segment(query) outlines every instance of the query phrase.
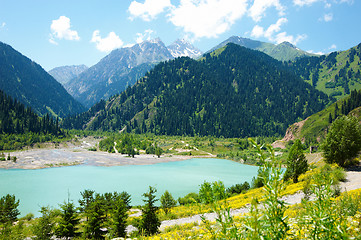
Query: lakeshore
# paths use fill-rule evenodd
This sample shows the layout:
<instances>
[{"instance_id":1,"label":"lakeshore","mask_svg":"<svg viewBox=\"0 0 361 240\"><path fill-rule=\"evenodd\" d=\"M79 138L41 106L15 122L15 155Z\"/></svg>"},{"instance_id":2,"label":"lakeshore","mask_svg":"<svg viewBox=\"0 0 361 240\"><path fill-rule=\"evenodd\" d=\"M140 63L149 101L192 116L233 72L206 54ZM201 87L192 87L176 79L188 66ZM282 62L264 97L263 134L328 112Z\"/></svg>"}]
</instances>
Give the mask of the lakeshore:
<instances>
[{"instance_id":1,"label":"lakeshore","mask_svg":"<svg viewBox=\"0 0 361 240\"><path fill-rule=\"evenodd\" d=\"M50 146L6 153L5 155L9 154L13 157L16 156L16 161L0 161L0 168L5 169L39 169L53 167L57 167L78 165L107 166L105 167L128 165L147 165L168 162L181 161L197 157L198 156L165 154L158 158L156 155L142 153L132 158L125 154L104 152L100 151L89 151L89 149L95 147L98 141L92 138L86 138L76 143L70 142L56 146ZM217 157L211 154L207 156L199 156L202 157Z\"/></svg>"}]
</instances>

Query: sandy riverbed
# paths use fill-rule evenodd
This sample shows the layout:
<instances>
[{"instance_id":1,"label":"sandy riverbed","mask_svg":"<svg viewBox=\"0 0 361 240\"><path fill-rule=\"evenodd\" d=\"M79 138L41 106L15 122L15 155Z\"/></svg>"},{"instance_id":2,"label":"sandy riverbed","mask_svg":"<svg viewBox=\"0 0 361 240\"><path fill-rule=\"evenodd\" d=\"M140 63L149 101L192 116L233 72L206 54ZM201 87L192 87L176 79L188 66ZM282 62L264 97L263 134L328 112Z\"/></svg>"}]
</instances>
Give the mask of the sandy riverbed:
<instances>
[{"instance_id":1,"label":"sandy riverbed","mask_svg":"<svg viewBox=\"0 0 361 240\"><path fill-rule=\"evenodd\" d=\"M16 156L16 162L10 161L0 161L0 168L13 169L36 169L52 167L69 166L82 164L100 166L138 165L145 165L166 162L179 161L194 158L194 156L181 156L163 155L159 158L154 155L145 154L137 155L133 158L117 153L111 153L96 151L88 151L90 147L94 146L94 142L83 140L77 145L70 144L56 148L35 149L13 152L10 153L11 156Z\"/></svg>"}]
</instances>

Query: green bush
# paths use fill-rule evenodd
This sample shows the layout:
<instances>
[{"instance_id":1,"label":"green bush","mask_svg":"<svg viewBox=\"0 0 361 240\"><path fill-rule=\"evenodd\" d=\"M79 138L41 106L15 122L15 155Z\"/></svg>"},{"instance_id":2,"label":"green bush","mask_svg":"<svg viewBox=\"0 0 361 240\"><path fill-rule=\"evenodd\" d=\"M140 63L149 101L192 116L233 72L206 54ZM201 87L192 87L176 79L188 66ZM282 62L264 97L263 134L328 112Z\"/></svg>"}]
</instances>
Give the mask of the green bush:
<instances>
[{"instance_id":1,"label":"green bush","mask_svg":"<svg viewBox=\"0 0 361 240\"><path fill-rule=\"evenodd\" d=\"M322 147L324 151L323 155L327 163L337 163L339 166L344 167L353 162L352 159L355 158L361 149L361 127L356 117L350 116L341 116L334 121L331 126L329 130L323 143Z\"/></svg>"}]
</instances>

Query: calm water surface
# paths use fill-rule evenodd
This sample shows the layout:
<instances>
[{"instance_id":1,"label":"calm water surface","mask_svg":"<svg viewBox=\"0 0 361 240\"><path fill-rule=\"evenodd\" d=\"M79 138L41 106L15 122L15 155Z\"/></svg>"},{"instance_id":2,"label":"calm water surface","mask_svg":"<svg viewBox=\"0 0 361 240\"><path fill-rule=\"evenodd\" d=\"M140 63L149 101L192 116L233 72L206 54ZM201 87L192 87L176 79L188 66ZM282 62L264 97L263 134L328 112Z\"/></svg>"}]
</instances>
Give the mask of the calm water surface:
<instances>
[{"instance_id":1,"label":"calm water surface","mask_svg":"<svg viewBox=\"0 0 361 240\"><path fill-rule=\"evenodd\" d=\"M206 158L205 159L197 158L183 161L162 163L151 165L131 165L125 166L103 167L82 165L66 167L41 169L35 170L11 170L0 169L0 196L7 194L14 194L20 201L19 209L22 216L30 212L34 213L37 217L41 206L58 207L58 203L63 203L68 197L68 192L71 198L77 205L77 200L81 197L80 192L86 189L90 189L100 193L119 191L117 192L126 191L132 196L132 205L143 205L142 194L148 190L148 186L153 186L157 188L159 198L167 189L176 198L183 196L190 192L198 192L199 185L206 181L211 182L221 180L228 187L234 184L246 181L250 182L253 176L257 175L258 167L240 164L232 161L227 160Z\"/></svg>"}]
</instances>

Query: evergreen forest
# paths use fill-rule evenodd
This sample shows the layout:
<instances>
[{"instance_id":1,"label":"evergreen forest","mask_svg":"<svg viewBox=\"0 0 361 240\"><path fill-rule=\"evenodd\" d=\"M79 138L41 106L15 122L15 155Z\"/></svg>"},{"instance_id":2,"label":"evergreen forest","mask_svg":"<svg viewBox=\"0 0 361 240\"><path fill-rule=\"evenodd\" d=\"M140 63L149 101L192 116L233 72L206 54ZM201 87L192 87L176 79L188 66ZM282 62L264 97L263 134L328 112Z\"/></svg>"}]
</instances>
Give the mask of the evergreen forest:
<instances>
[{"instance_id":1,"label":"evergreen forest","mask_svg":"<svg viewBox=\"0 0 361 240\"><path fill-rule=\"evenodd\" d=\"M57 137L63 137L67 134L59 127L59 119L54 119L47 114L43 117L39 117L30 107L26 107L21 103L6 94L0 90L0 134L1 132L0 141L0 150L19 149L25 145L31 145L37 142L49 141Z\"/></svg>"},{"instance_id":2,"label":"evergreen forest","mask_svg":"<svg viewBox=\"0 0 361 240\"><path fill-rule=\"evenodd\" d=\"M149 72L132 87L128 87L123 93L112 97L105 103L101 103L86 113L65 119L61 125L65 128L72 128L92 130L106 130L115 131L125 129L129 132L140 133L151 133L163 135L174 135L203 136L210 135L218 137L278 136L283 134L289 125L295 122L323 109L331 100L327 95L315 89L295 75L278 61L263 53L245 48L234 44L229 44L224 47L206 55L198 61L185 57L161 63Z\"/></svg>"}]
</instances>

